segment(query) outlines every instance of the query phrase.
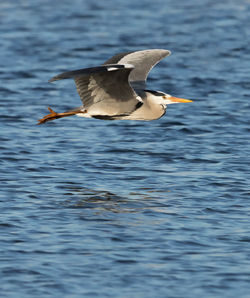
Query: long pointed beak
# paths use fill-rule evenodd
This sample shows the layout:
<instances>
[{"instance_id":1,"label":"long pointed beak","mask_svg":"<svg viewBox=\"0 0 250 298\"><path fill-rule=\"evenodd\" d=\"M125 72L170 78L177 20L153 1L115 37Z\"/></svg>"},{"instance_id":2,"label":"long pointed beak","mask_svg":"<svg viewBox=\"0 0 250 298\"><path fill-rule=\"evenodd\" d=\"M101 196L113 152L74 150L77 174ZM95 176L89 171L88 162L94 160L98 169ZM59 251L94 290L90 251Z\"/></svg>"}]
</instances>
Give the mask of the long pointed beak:
<instances>
[{"instance_id":1,"label":"long pointed beak","mask_svg":"<svg viewBox=\"0 0 250 298\"><path fill-rule=\"evenodd\" d=\"M174 103L183 103L194 102L191 100L180 98L174 97L172 96L169 98L167 99L171 101Z\"/></svg>"}]
</instances>

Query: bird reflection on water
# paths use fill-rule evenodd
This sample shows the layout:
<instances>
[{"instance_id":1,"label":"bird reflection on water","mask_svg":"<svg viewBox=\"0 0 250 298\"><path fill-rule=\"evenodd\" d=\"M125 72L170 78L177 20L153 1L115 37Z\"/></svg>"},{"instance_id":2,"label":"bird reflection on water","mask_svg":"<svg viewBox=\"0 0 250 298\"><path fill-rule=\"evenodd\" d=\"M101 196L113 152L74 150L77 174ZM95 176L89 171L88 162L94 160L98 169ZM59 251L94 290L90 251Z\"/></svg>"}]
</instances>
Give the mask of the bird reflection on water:
<instances>
[{"instance_id":1,"label":"bird reflection on water","mask_svg":"<svg viewBox=\"0 0 250 298\"><path fill-rule=\"evenodd\" d=\"M161 195L166 195L165 191L157 190L149 188L140 189L140 190L129 193L127 196L123 195L119 195L108 191L102 190L98 190L90 189L85 187L71 186L60 186L67 191L63 194L66 198L63 205L69 208L74 208L93 209L98 212L103 210L112 212L117 213L134 213L141 212L142 209L154 209L154 212L156 207L153 203L157 195L158 198Z\"/></svg>"}]
</instances>

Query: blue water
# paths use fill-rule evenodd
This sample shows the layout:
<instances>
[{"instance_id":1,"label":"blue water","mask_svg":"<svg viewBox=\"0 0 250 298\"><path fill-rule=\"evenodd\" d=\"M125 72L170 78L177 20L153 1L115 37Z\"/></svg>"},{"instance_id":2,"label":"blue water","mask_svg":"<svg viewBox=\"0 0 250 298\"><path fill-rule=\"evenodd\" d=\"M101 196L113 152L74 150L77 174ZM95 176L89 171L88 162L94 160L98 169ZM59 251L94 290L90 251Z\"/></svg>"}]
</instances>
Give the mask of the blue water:
<instances>
[{"instance_id":1,"label":"blue water","mask_svg":"<svg viewBox=\"0 0 250 298\"><path fill-rule=\"evenodd\" d=\"M250 100L250 50L250 0L225 1L207 0L178 1L120 0L116 1L44 0L0 1L0 32L1 40L0 63L0 105L1 109L0 148L1 185L0 190L0 277L0 297L7 297L193 297L250 297ZM99 65L118 52L149 48L162 48L172 50L172 55L161 62L150 74L149 88L163 91L179 97L193 99L195 103L171 105L163 118L153 122L106 121L69 117L37 126L36 121L47 113L48 105L59 112L81 105L73 81L61 81L50 85L47 81L53 76L64 71Z\"/></svg>"}]
</instances>

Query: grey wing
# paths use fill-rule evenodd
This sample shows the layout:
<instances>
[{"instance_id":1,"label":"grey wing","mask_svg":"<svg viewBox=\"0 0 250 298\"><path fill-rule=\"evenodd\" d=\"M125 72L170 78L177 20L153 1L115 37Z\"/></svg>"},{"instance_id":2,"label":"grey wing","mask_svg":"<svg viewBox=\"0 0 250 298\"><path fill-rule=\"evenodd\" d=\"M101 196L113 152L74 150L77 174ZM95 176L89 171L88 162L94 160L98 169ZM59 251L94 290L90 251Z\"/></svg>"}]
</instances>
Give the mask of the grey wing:
<instances>
[{"instance_id":1,"label":"grey wing","mask_svg":"<svg viewBox=\"0 0 250 298\"><path fill-rule=\"evenodd\" d=\"M144 84L146 81L148 74L153 67L161 60L165 57L170 55L171 53L170 51L162 49L149 49L151 50L146 50L131 52L127 52L118 54L114 56L108 60L102 65L105 65L114 63L121 64L130 64L134 65L134 69L131 72L129 77L129 81L131 82L133 86L136 85L132 83L135 83Z\"/></svg>"},{"instance_id":2,"label":"grey wing","mask_svg":"<svg viewBox=\"0 0 250 298\"><path fill-rule=\"evenodd\" d=\"M82 101L85 109L87 109L90 114L112 116L129 114L135 110L142 101L142 99L138 96L128 82L129 73L134 69L133 65L126 64L124 65L110 64L110 65L84 69L73 71L63 73L52 78L50 82L61 79L72 78L75 80L76 87Z\"/></svg>"}]
</instances>

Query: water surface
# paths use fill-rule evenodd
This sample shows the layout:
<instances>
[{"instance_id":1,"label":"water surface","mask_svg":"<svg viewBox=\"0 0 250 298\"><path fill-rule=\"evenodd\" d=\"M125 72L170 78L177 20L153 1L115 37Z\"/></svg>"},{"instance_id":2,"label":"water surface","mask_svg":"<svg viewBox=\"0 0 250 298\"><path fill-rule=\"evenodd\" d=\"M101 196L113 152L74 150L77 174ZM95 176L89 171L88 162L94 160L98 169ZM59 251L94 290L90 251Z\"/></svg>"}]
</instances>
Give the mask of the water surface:
<instances>
[{"instance_id":1,"label":"water surface","mask_svg":"<svg viewBox=\"0 0 250 298\"><path fill-rule=\"evenodd\" d=\"M1 212L0 227L1 246L0 251L1 297L207 297L250 297L250 235L249 231L250 197L249 99L250 93L249 72L250 2L246 0L232 1L143 1L136 3L130 0L106 1L3 1L0 5L0 31L1 37L0 66L1 122L0 145L1 182L0 203ZM46 114L48 105L59 112L81 105L72 80L48 84L48 79L63 71L99 65L118 52L149 48L164 48L172 51L172 55L161 62L150 74L149 88L163 91L179 97L194 99L193 104L171 105L162 119L153 122L104 121L71 117L36 126L36 120Z\"/></svg>"}]
</instances>

